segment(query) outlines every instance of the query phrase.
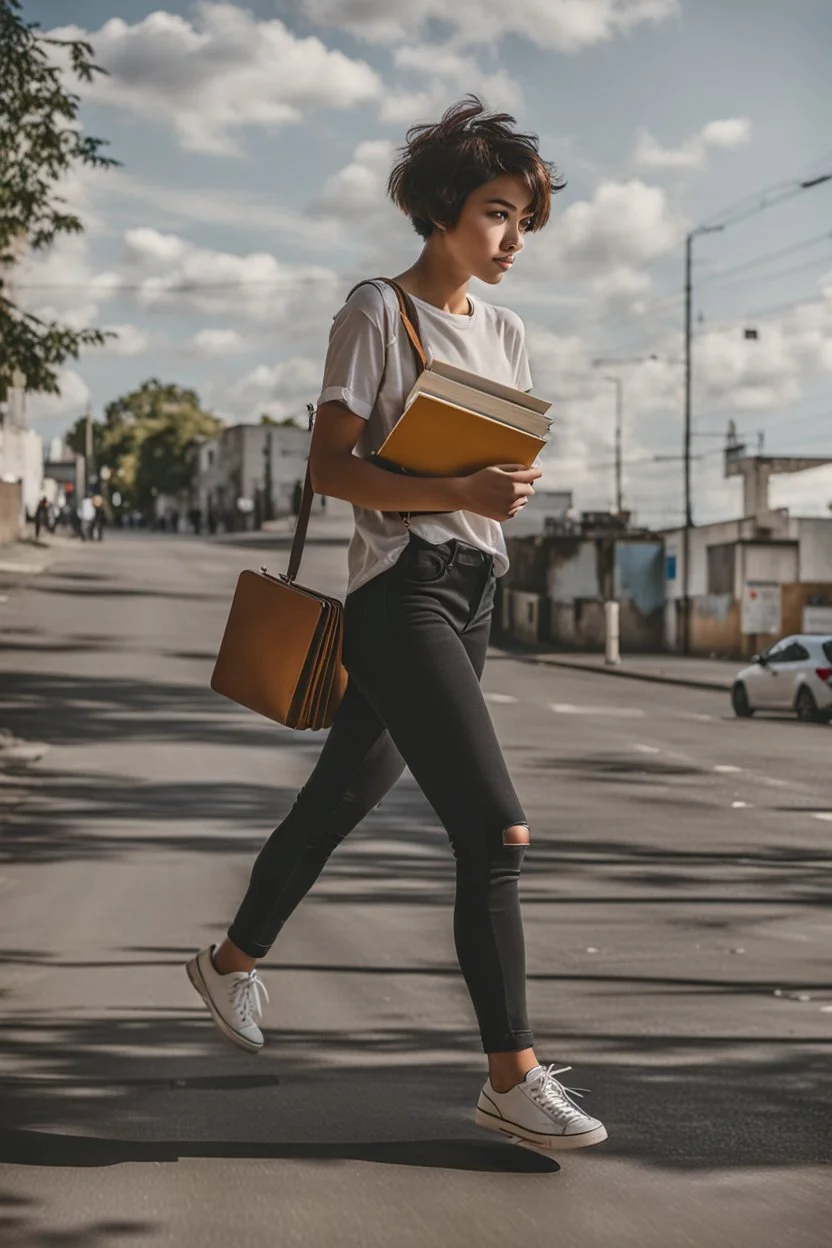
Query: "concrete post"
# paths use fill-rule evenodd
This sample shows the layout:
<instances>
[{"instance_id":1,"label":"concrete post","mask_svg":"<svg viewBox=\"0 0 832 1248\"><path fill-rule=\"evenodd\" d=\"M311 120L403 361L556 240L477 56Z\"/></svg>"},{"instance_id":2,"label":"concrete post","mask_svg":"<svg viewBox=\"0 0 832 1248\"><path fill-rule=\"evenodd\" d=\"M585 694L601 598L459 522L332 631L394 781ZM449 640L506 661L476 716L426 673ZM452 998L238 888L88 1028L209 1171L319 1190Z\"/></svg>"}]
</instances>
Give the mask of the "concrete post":
<instances>
[{"instance_id":1,"label":"concrete post","mask_svg":"<svg viewBox=\"0 0 832 1248\"><path fill-rule=\"evenodd\" d=\"M613 600L605 601L605 663L612 666L620 664L619 631L619 603Z\"/></svg>"}]
</instances>

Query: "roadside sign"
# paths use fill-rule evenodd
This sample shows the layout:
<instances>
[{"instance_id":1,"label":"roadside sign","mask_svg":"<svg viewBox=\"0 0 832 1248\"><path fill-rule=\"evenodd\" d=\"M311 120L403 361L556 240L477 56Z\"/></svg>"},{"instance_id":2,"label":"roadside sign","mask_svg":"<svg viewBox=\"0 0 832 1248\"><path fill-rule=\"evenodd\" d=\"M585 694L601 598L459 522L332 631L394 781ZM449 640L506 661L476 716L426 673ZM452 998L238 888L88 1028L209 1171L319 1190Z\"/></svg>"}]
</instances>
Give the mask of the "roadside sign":
<instances>
[{"instance_id":1,"label":"roadside sign","mask_svg":"<svg viewBox=\"0 0 832 1248\"><path fill-rule=\"evenodd\" d=\"M806 605L803 609L803 624L802 631L806 634L825 634L832 635L832 606L814 605Z\"/></svg>"},{"instance_id":2,"label":"roadside sign","mask_svg":"<svg viewBox=\"0 0 832 1248\"><path fill-rule=\"evenodd\" d=\"M779 634L781 630L781 587L778 582L760 581L748 581L743 585L741 624L742 633L746 635L770 635Z\"/></svg>"}]
</instances>

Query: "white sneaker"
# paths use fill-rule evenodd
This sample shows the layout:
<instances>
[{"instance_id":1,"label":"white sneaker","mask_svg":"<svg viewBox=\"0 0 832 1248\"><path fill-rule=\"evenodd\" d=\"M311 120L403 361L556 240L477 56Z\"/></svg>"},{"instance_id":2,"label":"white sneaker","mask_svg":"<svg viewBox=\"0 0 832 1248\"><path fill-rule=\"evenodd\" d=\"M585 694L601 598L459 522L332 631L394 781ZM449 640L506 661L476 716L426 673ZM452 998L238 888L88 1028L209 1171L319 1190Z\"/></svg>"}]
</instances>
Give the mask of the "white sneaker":
<instances>
[{"instance_id":1,"label":"white sneaker","mask_svg":"<svg viewBox=\"0 0 832 1248\"><path fill-rule=\"evenodd\" d=\"M217 946L212 946L201 951L185 966L189 979L208 1007L215 1023L222 1033L235 1044L249 1052L259 1052L264 1043L263 1033L253 1017L262 1015L262 997L269 1000L266 988L256 971L221 974L215 969L212 956Z\"/></svg>"},{"instance_id":2,"label":"white sneaker","mask_svg":"<svg viewBox=\"0 0 832 1248\"><path fill-rule=\"evenodd\" d=\"M566 1089L555 1076L572 1069L568 1067L557 1069L538 1065L528 1073L523 1081L506 1093L495 1093L489 1078L481 1092L475 1114L475 1122L480 1126L507 1136L511 1141L540 1152L585 1147L607 1139L607 1131L601 1122L585 1113L572 1098L586 1090Z\"/></svg>"}]
</instances>

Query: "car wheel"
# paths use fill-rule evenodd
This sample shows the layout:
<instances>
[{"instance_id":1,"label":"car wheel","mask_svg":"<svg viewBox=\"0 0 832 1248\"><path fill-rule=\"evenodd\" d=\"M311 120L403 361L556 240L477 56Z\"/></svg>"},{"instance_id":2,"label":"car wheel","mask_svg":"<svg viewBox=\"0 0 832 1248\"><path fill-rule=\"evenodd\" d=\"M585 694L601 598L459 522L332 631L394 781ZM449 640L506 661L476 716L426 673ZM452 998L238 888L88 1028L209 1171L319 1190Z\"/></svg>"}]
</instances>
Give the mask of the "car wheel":
<instances>
[{"instance_id":1,"label":"car wheel","mask_svg":"<svg viewBox=\"0 0 832 1248\"><path fill-rule=\"evenodd\" d=\"M754 709L751 707L745 685L741 682L738 682L733 685L731 695L732 706L736 717L749 718L754 714Z\"/></svg>"},{"instance_id":2,"label":"car wheel","mask_svg":"<svg viewBox=\"0 0 832 1248\"><path fill-rule=\"evenodd\" d=\"M804 685L799 689L795 703L795 711L800 721L810 723L824 722L824 713L820 712L812 691Z\"/></svg>"}]
</instances>

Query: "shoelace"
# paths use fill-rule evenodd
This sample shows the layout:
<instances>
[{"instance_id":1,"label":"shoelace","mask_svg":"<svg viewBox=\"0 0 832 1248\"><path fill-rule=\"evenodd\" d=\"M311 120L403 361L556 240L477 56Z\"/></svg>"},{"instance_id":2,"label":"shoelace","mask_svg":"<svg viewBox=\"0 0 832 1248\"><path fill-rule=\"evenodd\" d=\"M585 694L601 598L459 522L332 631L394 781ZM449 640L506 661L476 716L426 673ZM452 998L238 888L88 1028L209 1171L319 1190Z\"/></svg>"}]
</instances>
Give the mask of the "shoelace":
<instances>
[{"instance_id":1,"label":"shoelace","mask_svg":"<svg viewBox=\"0 0 832 1248\"><path fill-rule=\"evenodd\" d=\"M580 1118L587 1118L586 1113L569 1098L573 1096L582 1097L589 1089L569 1089L555 1077L570 1070L571 1066L560 1068L550 1065L544 1069L542 1073L532 1085L531 1091L534 1097L543 1108L553 1110L562 1116L575 1121Z\"/></svg>"},{"instance_id":2,"label":"shoelace","mask_svg":"<svg viewBox=\"0 0 832 1248\"><path fill-rule=\"evenodd\" d=\"M229 989L229 993L232 1004L241 1017L243 1024L250 1024L253 1020L254 1014L262 1015L263 1009L263 1002L260 993L267 1003L269 998L265 985L258 976L256 969L236 979Z\"/></svg>"}]
</instances>

